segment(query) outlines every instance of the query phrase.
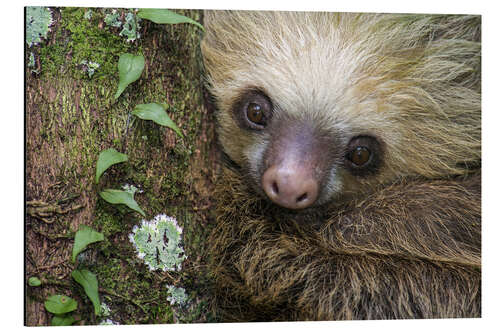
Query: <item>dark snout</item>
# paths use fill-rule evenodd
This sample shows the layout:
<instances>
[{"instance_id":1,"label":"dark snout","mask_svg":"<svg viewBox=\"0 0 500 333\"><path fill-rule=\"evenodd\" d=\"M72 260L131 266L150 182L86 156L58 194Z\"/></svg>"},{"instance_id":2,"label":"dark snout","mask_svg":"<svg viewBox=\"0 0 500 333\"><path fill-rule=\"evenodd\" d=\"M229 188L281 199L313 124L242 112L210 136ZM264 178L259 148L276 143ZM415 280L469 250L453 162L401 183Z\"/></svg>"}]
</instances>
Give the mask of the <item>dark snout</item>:
<instances>
[{"instance_id":1,"label":"dark snout","mask_svg":"<svg viewBox=\"0 0 500 333\"><path fill-rule=\"evenodd\" d=\"M268 197L277 204L286 208L295 209L302 209L311 206L317 200L319 187L318 182L312 174L310 168L306 165L302 165L299 163L281 163L283 164L274 165L267 169L262 178L262 186Z\"/></svg>"},{"instance_id":2,"label":"dark snout","mask_svg":"<svg viewBox=\"0 0 500 333\"><path fill-rule=\"evenodd\" d=\"M319 195L323 176L328 164L328 147L327 138L321 135L309 124L305 124L295 121L288 121L275 130L269 147L265 156L265 170L262 175L262 187L269 199L280 206L291 209L304 209L315 204Z\"/></svg>"}]
</instances>

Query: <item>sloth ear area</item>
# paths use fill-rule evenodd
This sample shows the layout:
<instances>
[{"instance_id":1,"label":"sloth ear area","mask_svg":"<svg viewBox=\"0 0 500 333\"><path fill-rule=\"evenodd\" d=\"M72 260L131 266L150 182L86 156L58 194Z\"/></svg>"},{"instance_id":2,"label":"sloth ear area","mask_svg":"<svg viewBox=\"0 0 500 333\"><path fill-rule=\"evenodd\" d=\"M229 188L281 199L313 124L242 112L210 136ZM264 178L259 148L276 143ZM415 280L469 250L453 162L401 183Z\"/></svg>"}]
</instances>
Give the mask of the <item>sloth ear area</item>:
<instances>
[{"instance_id":1,"label":"sloth ear area","mask_svg":"<svg viewBox=\"0 0 500 333\"><path fill-rule=\"evenodd\" d=\"M265 128L271 120L273 112L273 106L271 100L266 94L259 90L250 90L239 96L233 104L231 111L233 117L240 128L259 131Z\"/></svg>"}]
</instances>

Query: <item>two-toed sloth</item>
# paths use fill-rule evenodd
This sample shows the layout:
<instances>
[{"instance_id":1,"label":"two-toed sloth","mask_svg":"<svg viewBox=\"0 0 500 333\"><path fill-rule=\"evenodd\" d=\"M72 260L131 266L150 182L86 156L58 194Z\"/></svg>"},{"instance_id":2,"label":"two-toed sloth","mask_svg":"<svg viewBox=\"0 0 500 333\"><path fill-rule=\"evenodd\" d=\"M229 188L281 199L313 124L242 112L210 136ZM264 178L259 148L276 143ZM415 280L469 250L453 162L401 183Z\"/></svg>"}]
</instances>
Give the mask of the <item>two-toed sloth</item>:
<instances>
[{"instance_id":1,"label":"two-toed sloth","mask_svg":"<svg viewBox=\"0 0 500 333\"><path fill-rule=\"evenodd\" d=\"M202 42L202 50L209 88L216 101L220 143L228 159L216 191L217 207L217 224L211 238L210 258L218 302L224 320L311 320L477 317L481 314L481 20L480 16L228 11L206 11L204 17L206 32Z\"/></svg>"}]
</instances>

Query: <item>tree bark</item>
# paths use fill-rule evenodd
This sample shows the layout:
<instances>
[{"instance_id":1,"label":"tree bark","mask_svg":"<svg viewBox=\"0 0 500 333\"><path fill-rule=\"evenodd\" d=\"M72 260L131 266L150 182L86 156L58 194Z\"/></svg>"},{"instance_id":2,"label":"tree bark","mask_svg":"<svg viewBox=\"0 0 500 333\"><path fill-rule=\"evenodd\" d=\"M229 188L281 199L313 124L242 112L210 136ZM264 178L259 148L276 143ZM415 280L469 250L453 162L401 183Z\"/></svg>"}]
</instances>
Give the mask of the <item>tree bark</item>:
<instances>
[{"instance_id":1,"label":"tree bark","mask_svg":"<svg viewBox=\"0 0 500 333\"><path fill-rule=\"evenodd\" d=\"M104 18L112 9L92 9L92 19L85 19L86 8L51 8L54 21L47 39L38 46L26 48L26 63L34 53L36 68L26 66L25 128L26 132L25 230L26 262L25 324L29 326L49 325L52 315L45 310L43 303L51 294L64 294L77 299L79 306L74 315L80 319L76 324L97 324L103 318L97 318L81 287L72 280L71 271L77 266L70 261L75 232L81 224L88 225L105 235L106 241L91 246L89 261L84 263L98 277L101 299L111 307L113 320L125 324L172 322L179 317L166 301L165 284L182 285L194 298L194 303L199 304L209 293L208 285L192 276L204 276L204 239L211 226L211 192L217 169L212 111L203 105L202 67L199 46L202 31L193 25L158 25L144 20L140 21L140 38L131 44L119 35L120 29L106 25ZM136 258L127 237L133 227L140 223L141 216L134 212L117 208L101 199L98 192L106 188L120 189L124 184L134 185L144 192L135 194L135 199L147 215L148 220L161 213L176 217L184 230L184 242L188 257L180 273L165 273L149 272ZM119 81L117 65L120 53L144 54L146 65L140 79L129 86L117 100L113 98ZM169 129L131 116L134 105L153 102L168 104L167 113L185 135L182 139ZM112 166L95 184L95 168L99 152L112 147L128 156L130 161ZM101 60L100 66L90 78L83 61ZM184 321L208 321L209 307L204 307L198 316L191 316ZM35 275L43 281L40 287L28 287L27 280ZM201 13L197 11L179 12L200 22ZM122 20L129 10L119 9Z\"/></svg>"}]
</instances>

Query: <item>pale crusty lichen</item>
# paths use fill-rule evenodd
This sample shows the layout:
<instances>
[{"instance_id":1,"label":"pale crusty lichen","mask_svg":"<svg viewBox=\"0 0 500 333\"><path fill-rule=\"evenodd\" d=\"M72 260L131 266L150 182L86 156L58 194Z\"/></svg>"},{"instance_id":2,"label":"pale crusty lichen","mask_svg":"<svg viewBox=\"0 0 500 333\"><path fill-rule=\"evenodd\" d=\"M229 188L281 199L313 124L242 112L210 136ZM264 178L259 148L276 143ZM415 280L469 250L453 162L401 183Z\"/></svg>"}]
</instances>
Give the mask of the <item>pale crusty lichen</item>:
<instances>
[{"instance_id":1,"label":"pale crusty lichen","mask_svg":"<svg viewBox=\"0 0 500 333\"><path fill-rule=\"evenodd\" d=\"M160 269L164 271L171 271L180 270L182 263L187 257L184 253L184 250L180 244L181 240L182 229L179 227L175 218L163 214L156 216L152 221L147 221L143 220L140 226L134 226L131 234L129 234L129 238L135 247L138 257L144 260L147 266L152 270L156 270Z\"/></svg>"},{"instance_id":2,"label":"pale crusty lichen","mask_svg":"<svg viewBox=\"0 0 500 333\"><path fill-rule=\"evenodd\" d=\"M52 14L49 8L43 7L26 7L26 42L29 47L36 45L42 41L42 38L47 38L48 33L53 22Z\"/></svg>"}]
</instances>

